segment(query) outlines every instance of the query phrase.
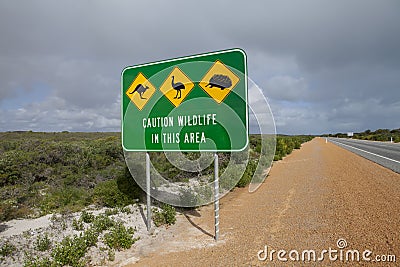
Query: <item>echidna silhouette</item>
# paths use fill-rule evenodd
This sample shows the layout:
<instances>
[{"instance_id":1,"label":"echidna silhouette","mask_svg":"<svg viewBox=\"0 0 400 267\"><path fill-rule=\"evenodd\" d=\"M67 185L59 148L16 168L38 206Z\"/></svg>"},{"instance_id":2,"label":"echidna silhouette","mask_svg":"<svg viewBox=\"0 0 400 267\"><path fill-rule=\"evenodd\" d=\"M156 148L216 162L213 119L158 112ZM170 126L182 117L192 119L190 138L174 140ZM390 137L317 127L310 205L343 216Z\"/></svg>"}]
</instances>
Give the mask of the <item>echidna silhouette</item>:
<instances>
[{"instance_id":1,"label":"echidna silhouette","mask_svg":"<svg viewBox=\"0 0 400 267\"><path fill-rule=\"evenodd\" d=\"M210 79L208 84L205 86L208 87L212 88L214 87L221 88L219 89L223 90L232 86L232 82L230 78L228 76L221 74L214 74Z\"/></svg>"},{"instance_id":2,"label":"echidna silhouette","mask_svg":"<svg viewBox=\"0 0 400 267\"><path fill-rule=\"evenodd\" d=\"M128 94L134 94L132 93L138 92L140 96L141 99L148 99L143 97L143 93L145 93L148 88L149 90L149 87L147 86L143 86L142 84L138 84L135 89L131 92Z\"/></svg>"}]
</instances>

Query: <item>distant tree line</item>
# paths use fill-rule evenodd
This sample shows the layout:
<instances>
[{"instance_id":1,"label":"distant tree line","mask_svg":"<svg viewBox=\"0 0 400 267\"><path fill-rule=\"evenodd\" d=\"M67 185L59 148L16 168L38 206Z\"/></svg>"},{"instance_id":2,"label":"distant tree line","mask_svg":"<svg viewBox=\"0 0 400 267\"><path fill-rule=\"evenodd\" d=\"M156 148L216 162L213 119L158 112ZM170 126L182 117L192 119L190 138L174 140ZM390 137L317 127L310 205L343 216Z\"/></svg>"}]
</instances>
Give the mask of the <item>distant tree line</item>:
<instances>
[{"instance_id":1,"label":"distant tree line","mask_svg":"<svg viewBox=\"0 0 400 267\"><path fill-rule=\"evenodd\" d=\"M339 133L324 135L325 136L333 137L346 138L351 138L364 140L379 141L391 141L391 140L396 143L400 142L400 128L396 129L392 129L394 130L386 129L378 129L374 131L369 130L369 129L363 132L358 133L354 133L352 137L348 137L347 133Z\"/></svg>"}]
</instances>

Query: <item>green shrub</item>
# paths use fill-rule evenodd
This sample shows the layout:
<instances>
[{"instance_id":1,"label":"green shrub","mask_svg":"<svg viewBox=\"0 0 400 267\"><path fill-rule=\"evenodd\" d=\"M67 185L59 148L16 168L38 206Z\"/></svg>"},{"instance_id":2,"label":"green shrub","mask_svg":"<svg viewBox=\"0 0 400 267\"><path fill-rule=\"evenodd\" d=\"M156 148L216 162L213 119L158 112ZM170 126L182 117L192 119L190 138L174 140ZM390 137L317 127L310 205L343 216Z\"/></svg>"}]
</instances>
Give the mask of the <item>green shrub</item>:
<instances>
[{"instance_id":1,"label":"green shrub","mask_svg":"<svg viewBox=\"0 0 400 267\"><path fill-rule=\"evenodd\" d=\"M158 227L165 224L165 219L162 212L161 212L156 209L152 209L152 219L155 225L156 226Z\"/></svg>"},{"instance_id":2,"label":"green shrub","mask_svg":"<svg viewBox=\"0 0 400 267\"><path fill-rule=\"evenodd\" d=\"M94 221L95 217L92 213L88 213L87 211L82 211L81 213L80 220L81 220L86 223L92 223Z\"/></svg>"},{"instance_id":3,"label":"green shrub","mask_svg":"<svg viewBox=\"0 0 400 267\"><path fill-rule=\"evenodd\" d=\"M131 199L126 195L122 193L119 189L116 181L114 180L110 180L98 184L95 188L94 191L94 195L95 201L102 205L109 207L122 207L133 203L133 199Z\"/></svg>"},{"instance_id":4,"label":"green shrub","mask_svg":"<svg viewBox=\"0 0 400 267\"><path fill-rule=\"evenodd\" d=\"M0 220L7 220L26 216L31 214L31 209L40 208L43 214L67 211L77 211L90 204L94 203L92 196L94 187L100 182L125 176L124 171L126 164L123 157L123 152L120 145L120 134L116 133L22 133L8 132L10 133L0 133L0 189L10 186L22 187L11 195L0 192L1 205L0 210ZM19 201L13 206L4 205L3 201L8 201L11 196ZM44 182L46 186L33 190L37 185Z\"/></svg>"},{"instance_id":5,"label":"green shrub","mask_svg":"<svg viewBox=\"0 0 400 267\"><path fill-rule=\"evenodd\" d=\"M12 244L8 241L6 241L0 248L0 256L5 257L11 256L15 251L16 250L16 246Z\"/></svg>"},{"instance_id":6,"label":"green shrub","mask_svg":"<svg viewBox=\"0 0 400 267\"><path fill-rule=\"evenodd\" d=\"M114 226L115 222L107 216L103 214L102 215L98 215L94 220L92 225L96 231L100 233L103 231L107 230L112 227Z\"/></svg>"},{"instance_id":7,"label":"green shrub","mask_svg":"<svg viewBox=\"0 0 400 267\"><path fill-rule=\"evenodd\" d=\"M176 221L176 212L175 208L170 205L166 204L163 204L162 207L161 211L159 211L155 209L153 209L153 220L154 224L158 227L165 224L167 225L171 225L175 223Z\"/></svg>"},{"instance_id":8,"label":"green shrub","mask_svg":"<svg viewBox=\"0 0 400 267\"><path fill-rule=\"evenodd\" d=\"M72 266L84 266L85 264L84 260L82 259L85 255L88 248L83 237L75 235L72 237L68 236L63 239L54 249L51 254L56 265L60 265L63 266L67 265Z\"/></svg>"},{"instance_id":9,"label":"green shrub","mask_svg":"<svg viewBox=\"0 0 400 267\"><path fill-rule=\"evenodd\" d=\"M131 209L129 207L125 207L121 209L121 212L127 214L132 214L133 213Z\"/></svg>"},{"instance_id":10,"label":"green shrub","mask_svg":"<svg viewBox=\"0 0 400 267\"><path fill-rule=\"evenodd\" d=\"M83 238L87 247L97 246L96 245L98 240L99 234L99 232L94 228L90 228L86 230L83 235Z\"/></svg>"},{"instance_id":11,"label":"green shrub","mask_svg":"<svg viewBox=\"0 0 400 267\"><path fill-rule=\"evenodd\" d=\"M114 215L118 214L119 210L118 208L111 208L113 209L108 209L105 211L105 215L108 216Z\"/></svg>"},{"instance_id":12,"label":"green shrub","mask_svg":"<svg viewBox=\"0 0 400 267\"><path fill-rule=\"evenodd\" d=\"M51 241L48 236L48 233L46 233L42 236L37 237L35 244L35 246L36 250L41 251L46 251L50 249L51 245Z\"/></svg>"},{"instance_id":13,"label":"green shrub","mask_svg":"<svg viewBox=\"0 0 400 267\"><path fill-rule=\"evenodd\" d=\"M300 149L302 143L309 141L314 137L311 136L278 136L276 139L276 149L274 159L274 161L280 160L284 157L289 154L294 150L292 149Z\"/></svg>"},{"instance_id":14,"label":"green shrub","mask_svg":"<svg viewBox=\"0 0 400 267\"><path fill-rule=\"evenodd\" d=\"M170 225L175 224L176 220L176 212L175 208L170 205L166 204L165 203L162 207L166 223L166 224Z\"/></svg>"},{"instance_id":15,"label":"green shrub","mask_svg":"<svg viewBox=\"0 0 400 267\"><path fill-rule=\"evenodd\" d=\"M105 234L104 237L104 242L110 247L108 248L120 250L121 249L129 249L136 240L136 239L133 238L134 230L131 228L125 228L125 226L121 223L117 223L114 227L110 229L110 232Z\"/></svg>"},{"instance_id":16,"label":"green shrub","mask_svg":"<svg viewBox=\"0 0 400 267\"><path fill-rule=\"evenodd\" d=\"M199 205L203 205L204 203L208 203L211 198L212 200L213 194L213 190L209 187L206 186L202 187L198 187L196 190L197 196L196 194L197 203L199 203Z\"/></svg>"},{"instance_id":17,"label":"green shrub","mask_svg":"<svg viewBox=\"0 0 400 267\"><path fill-rule=\"evenodd\" d=\"M255 160L249 160L247 165L246 168L246 169L241 178L237 183L236 186L239 187L244 187L248 185L250 183L255 171L257 167L257 161Z\"/></svg>"},{"instance_id":18,"label":"green shrub","mask_svg":"<svg viewBox=\"0 0 400 267\"><path fill-rule=\"evenodd\" d=\"M0 221L6 221L14 219L16 217L15 215L18 209L16 203L17 205L16 201L10 199L3 202L0 202Z\"/></svg>"},{"instance_id":19,"label":"green shrub","mask_svg":"<svg viewBox=\"0 0 400 267\"><path fill-rule=\"evenodd\" d=\"M133 177L132 177L130 172L128 168L125 166L122 171L120 171L117 177L117 184L119 191L128 197L131 201L135 199L139 199L143 194L142 190L137 184Z\"/></svg>"},{"instance_id":20,"label":"green shrub","mask_svg":"<svg viewBox=\"0 0 400 267\"><path fill-rule=\"evenodd\" d=\"M115 259L115 250L113 249L109 249L108 252L108 260L110 261L114 261Z\"/></svg>"},{"instance_id":21,"label":"green shrub","mask_svg":"<svg viewBox=\"0 0 400 267\"><path fill-rule=\"evenodd\" d=\"M89 194L85 189L77 187L67 186L68 187L54 188L53 191L48 193L42 202L40 208L44 213L48 213L53 211L57 211L61 212L66 211L76 211L90 204L91 198Z\"/></svg>"},{"instance_id":22,"label":"green shrub","mask_svg":"<svg viewBox=\"0 0 400 267\"><path fill-rule=\"evenodd\" d=\"M78 221L75 217L72 222L72 226L73 230L80 231L84 230L84 228L83 221L79 219Z\"/></svg>"},{"instance_id":23,"label":"green shrub","mask_svg":"<svg viewBox=\"0 0 400 267\"><path fill-rule=\"evenodd\" d=\"M24 261L24 267L46 267L55 266L55 264L47 257L45 257L41 259L34 258L33 256L27 256L26 254Z\"/></svg>"}]
</instances>

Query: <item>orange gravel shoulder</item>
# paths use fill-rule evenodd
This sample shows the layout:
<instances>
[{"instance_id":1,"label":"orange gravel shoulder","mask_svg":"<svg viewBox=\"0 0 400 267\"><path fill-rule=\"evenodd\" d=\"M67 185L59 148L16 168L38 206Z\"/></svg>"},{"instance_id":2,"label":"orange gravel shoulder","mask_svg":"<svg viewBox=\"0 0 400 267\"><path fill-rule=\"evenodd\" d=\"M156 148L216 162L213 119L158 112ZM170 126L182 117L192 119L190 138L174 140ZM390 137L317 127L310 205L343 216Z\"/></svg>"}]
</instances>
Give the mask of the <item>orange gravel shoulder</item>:
<instances>
[{"instance_id":1,"label":"orange gravel shoulder","mask_svg":"<svg viewBox=\"0 0 400 267\"><path fill-rule=\"evenodd\" d=\"M248 193L247 189L237 189L221 200L220 217L220 226L221 240L215 243L211 236L213 232L213 214L212 205L201 208L197 214L186 214L186 222L171 228L173 235L161 242L153 244L153 249L141 254L134 266L305 266L325 265L336 266L365 266L365 262L357 262L329 261L327 254L322 262L297 262L289 260L285 263L276 259L276 253L272 260L259 261L257 254L267 246L269 250L302 251L311 249L318 251L338 248L337 240L344 239L348 245L342 250L349 249L363 251L367 249L373 252L372 257L376 255L397 255L400 262L400 175L330 143L321 138L315 138L281 161L275 162L264 184L255 193ZM373 266L397 266L387 262ZM178 249L174 244L193 244ZM196 243L203 244L196 247Z\"/></svg>"}]
</instances>

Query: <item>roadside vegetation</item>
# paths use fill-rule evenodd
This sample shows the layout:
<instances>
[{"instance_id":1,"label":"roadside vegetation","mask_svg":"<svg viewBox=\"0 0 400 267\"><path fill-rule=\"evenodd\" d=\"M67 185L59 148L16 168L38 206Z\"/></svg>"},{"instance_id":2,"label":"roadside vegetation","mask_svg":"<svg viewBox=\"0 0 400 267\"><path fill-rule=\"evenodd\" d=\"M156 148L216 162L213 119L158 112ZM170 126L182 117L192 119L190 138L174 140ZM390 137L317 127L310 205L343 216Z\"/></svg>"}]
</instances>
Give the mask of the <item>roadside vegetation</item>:
<instances>
[{"instance_id":1,"label":"roadside vegetation","mask_svg":"<svg viewBox=\"0 0 400 267\"><path fill-rule=\"evenodd\" d=\"M9 252L9 256L13 256L18 259L23 258L23 263L25 267L44 266L80 266L95 265L99 263L104 264L114 261L115 253L117 251L128 249L139 239L133 235L137 232L131 227L126 227L122 221L116 219L105 213L102 213L96 216L89 212L83 211L80 216L75 214L74 222L77 221L83 226L77 229L75 225L66 223L65 215L59 216L53 215L51 229L39 234L35 237L31 236L30 232L25 233L28 242L17 250ZM61 231L69 233L63 237L58 237L59 241L49 238L50 234L57 240L56 233ZM7 246L7 251L10 251L10 245L6 243L2 247ZM97 259L91 259L94 253ZM25 253L21 257L21 249Z\"/></svg>"},{"instance_id":2,"label":"roadside vegetation","mask_svg":"<svg viewBox=\"0 0 400 267\"><path fill-rule=\"evenodd\" d=\"M136 185L125 164L118 133L45 133L27 132L21 133L11 132L9 133L0 133L0 222L16 218L36 217L55 212L64 213L78 211L91 204L109 207L121 207L133 203L134 199L140 197L141 191Z\"/></svg>"},{"instance_id":3,"label":"roadside vegetation","mask_svg":"<svg viewBox=\"0 0 400 267\"><path fill-rule=\"evenodd\" d=\"M123 207L132 203L143 195L142 190L135 183L126 167L120 143L119 133L67 133L8 132L0 134L0 220L5 221L16 218L36 217L54 212L63 213L78 211L89 205L93 204L103 207ZM163 153L152 153L152 160L156 168L171 181L188 181L188 175L197 175L176 169L168 162ZM308 141L313 137L307 136L277 136L275 160L280 160L294 149L299 149L302 143ZM254 159L259 158L261 151L261 137L253 134L250 138L251 156L247 170L237 185L245 186L249 183L256 166ZM221 164L222 170L229 160L229 153L221 153ZM213 172L213 167L209 166L204 172ZM187 153L189 157L195 158L197 153Z\"/></svg>"},{"instance_id":4,"label":"roadside vegetation","mask_svg":"<svg viewBox=\"0 0 400 267\"><path fill-rule=\"evenodd\" d=\"M101 255L103 263L113 261L115 257L115 252L129 248L136 242L135 229L124 224L118 217L123 213L130 213L133 205L145 197L144 193L135 182L126 166L120 140L120 133L69 133L8 132L0 134L0 223L16 218L34 218L53 213L51 231L44 229L32 236L29 232L23 234L26 241L22 248L17 237L0 241L0 262L9 263L22 258L25 266L83 266L92 264L90 256L93 251ZM240 180L236 183L236 187L243 187L249 184L255 171L259 160L266 160L262 155L269 154L274 155L273 160L280 160L295 149L299 149L302 143L312 140L312 136L277 136L275 155L272 150L273 146L269 144L263 149L261 135L251 135L249 157L246 169ZM159 172L172 182L187 182L198 174L183 171L176 168L168 161L163 153L151 153L152 162ZM156 226L171 225L176 222L176 211L174 207L159 203L159 207L153 207L153 221ZM219 153L220 171L224 171L231 157L230 153ZM96 215L87 210L88 208L96 210L106 209L103 213ZM214 169L212 165L201 172L212 175ZM200 153L185 153L188 158L195 159ZM67 233L71 233L58 238L56 233ZM242 159L234 158L235 162L241 162Z\"/></svg>"},{"instance_id":5,"label":"roadside vegetation","mask_svg":"<svg viewBox=\"0 0 400 267\"><path fill-rule=\"evenodd\" d=\"M392 129L394 130L386 129L378 129L374 131L368 130L358 133L354 133L352 137L350 138L357 139L366 140L387 142L392 140L395 144L400 142L400 128L397 129ZM346 133L335 133L337 134L324 135L330 137L349 138Z\"/></svg>"},{"instance_id":6,"label":"roadside vegetation","mask_svg":"<svg viewBox=\"0 0 400 267\"><path fill-rule=\"evenodd\" d=\"M91 204L100 207L123 207L130 204L143 197L143 192L135 182L125 164L119 133L71 133L8 132L0 134L0 221L5 221L17 218L28 218L37 217L51 213L67 213L79 211ZM163 153L151 153L152 162L159 172L172 181L186 182L192 176L198 174L182 171L176 168L168 161ZM277 136L274 160L279 160L301 146L302 143L311 140L312 136ZM249 183L257 165L257 160L262 153L261 148L261 139L259 135L250 135L250 158L246 171L236 186L244 187ZM230 160L229 153L220 153L220 167L222 172ZM186 153L189 158L196 158L199 153ZM213 173L213 165L202 172Z\"/></svg>"},{"instance_id":7,"label":"roadside vegetation","mask_svg":"<svg viewBox=\"0 0 400 267\"><path fill-rule=\"evenodd\" d=\"M300 148L302 144L303 143L307 142L313 139L313 136L305 135L301 135L297 136L277 136L276 141L276 149L274 159L275 161L280 160L287 155L288 155L295 149L300 149Z\"/></svg>"}]
</instances>

